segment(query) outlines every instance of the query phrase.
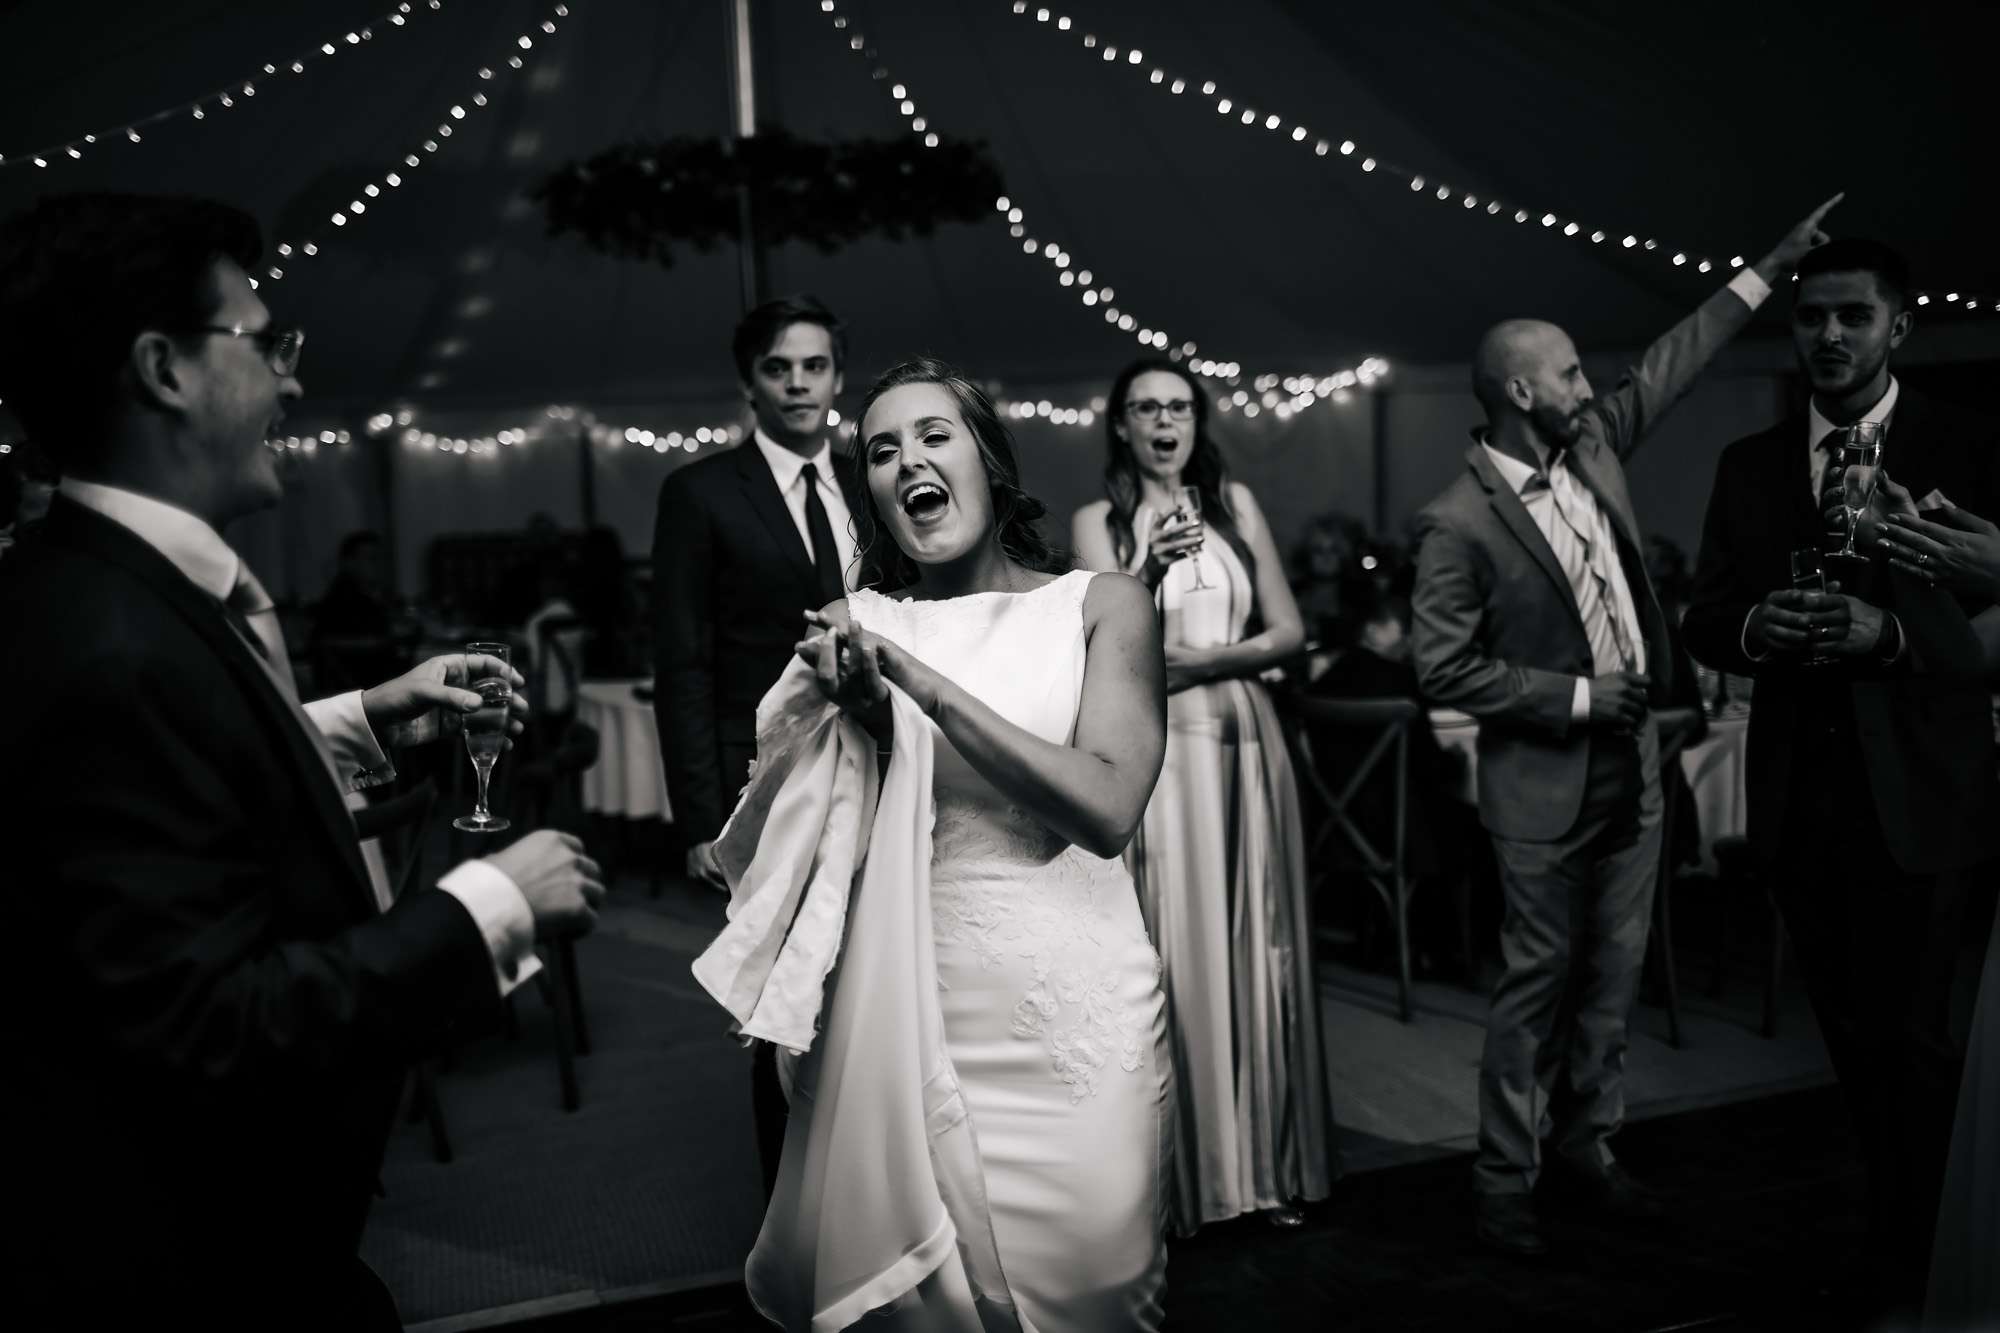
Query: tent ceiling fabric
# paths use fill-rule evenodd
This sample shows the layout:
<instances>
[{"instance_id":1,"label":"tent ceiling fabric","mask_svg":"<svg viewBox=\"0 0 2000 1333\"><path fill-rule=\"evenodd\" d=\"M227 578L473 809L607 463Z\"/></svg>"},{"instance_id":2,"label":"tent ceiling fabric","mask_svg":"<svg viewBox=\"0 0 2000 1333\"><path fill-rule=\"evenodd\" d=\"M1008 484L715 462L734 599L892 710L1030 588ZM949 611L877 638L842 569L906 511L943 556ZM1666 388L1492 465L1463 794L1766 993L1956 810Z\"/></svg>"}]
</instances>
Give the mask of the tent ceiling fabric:
<instances>
[{"instance_id":1,"label":"tent ceiling fabric","mask_svg":"<svg viewBox=\"0 0 2000 1333\"><path fill-rule=\"evenodd\" d=\"M0 169L0 209L52 188L120 188L218 194L252 210L275 241L313 235L324 248L265 294L312 333L303 372L310 399L368 410L403 402L446 408L576 401L597 407L729 393L727 339L738 311L736 254L729 247L658 270L593 254L572 238L549 239L525 191L556 165L628 137L725 131L725 0L572 0L555 36L539 33L548 3L418 0L410 21L295 77L281 72L235 109L94 147L82 161ZM1666 8L1531 1L1482 8L1432 0L1370 5L1294 0L1104 0L1059 11L1164 68L1449 182L1716 253L1754 252L1829 192L1850 191L1835 224L1903 242L1925 276L2000 291L2000 263L1964 181L1985 171L1993 122L1978 79L1951 75L1994 49L1979 8L1696 3ZM1250 369L1326 372L1374 353L1409 362L1457 362L1494 318L1531 312L1562 320L1586 347L1643 342L1720 278L1472 214L1167 93L1000 0L858 0L843 7L939 131L988 141L1036 238L1057 241L1141 319ZM771 254L769 289L815 291L852 324L851 389L893 359L924 350L1016 384L1104 378L1139 349L1011 239L999 214L913 242L865 241L831 256L793 245ZM389 0L251 6L208 0L29 0L0 17L0 119L9 153L142 115L378 17ZM755 0L762 116L807 137L882 136L902 124L891 98L812 0ZM400 160L478 90L492 99L416 170ZM406 182L342 229L326 217L393 167ZM521 31L538 38L521 73L501 67Z\"/></svg>"}]
</instances>

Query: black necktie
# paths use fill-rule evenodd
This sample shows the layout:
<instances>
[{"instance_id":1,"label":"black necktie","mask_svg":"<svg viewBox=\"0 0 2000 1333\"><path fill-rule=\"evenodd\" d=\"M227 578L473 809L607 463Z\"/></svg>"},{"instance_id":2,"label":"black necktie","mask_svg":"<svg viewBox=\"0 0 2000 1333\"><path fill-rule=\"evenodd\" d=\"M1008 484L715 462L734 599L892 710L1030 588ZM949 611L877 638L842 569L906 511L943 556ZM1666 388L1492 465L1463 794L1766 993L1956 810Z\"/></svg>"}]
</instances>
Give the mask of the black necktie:
<instances>
[{"instance_id":1,"label":"black necktie","mask_svg":"<svg viewBox=\"0 0 2000 1333\"><path fill-rule=\"evenodd\" d=\"M1836 428L1823 436L1817 447L1828 456L1822 476L1817 502L1828 536L1834 539L1845 538L1846 520L1843 507L1845 470L1841 463L1841 453L1845 432Z\"/></svg>"},{"instance_id":2,"label":"black necktie","mask_svg":"<svg viewBox=\"0 0 2000 1333\"><path fill-rule=\"evenodd\" d=\"M837 548L828 515L818 492L818 475L814 463L805 463L800 472L806 487L805 509L818 597L822 607L845 596L845 591Z\"/></svg>"}]
</instances>

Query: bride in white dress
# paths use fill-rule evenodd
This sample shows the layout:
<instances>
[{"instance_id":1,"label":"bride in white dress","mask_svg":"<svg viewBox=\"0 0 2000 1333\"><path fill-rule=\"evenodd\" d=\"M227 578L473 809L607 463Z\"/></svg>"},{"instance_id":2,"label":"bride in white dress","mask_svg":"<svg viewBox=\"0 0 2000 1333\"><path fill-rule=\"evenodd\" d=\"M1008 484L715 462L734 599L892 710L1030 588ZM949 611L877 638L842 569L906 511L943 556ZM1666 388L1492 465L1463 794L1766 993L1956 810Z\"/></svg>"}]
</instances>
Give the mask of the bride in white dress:
<instances>
[{"instance_id":1,"label":"bride in white dress","mask_svg":"<svg viewBox=\"0 0 2000 1333\"><path fill-rule=\"evenodd\" d=\"M1022 492L1007 430L984 393L948 367L921 359L890 370L866 396L856 443L869 501L855 516L867 588L813 615L799 657L813 668L820 692L900 764L912 739L928 740L932 799L928 910L944 1045L978 1164L945 1190L957 1247L905 1247L926 1256L855 1283L828 1271L828 1246L849 1247L894 1211L865 1180L839 1201L822 1197L837 1169L802 1161L833 1133L830 1097L860 1098L841 1079L871 1046L834 1040L844 987L881 984L882 973L855 977L862 894L894 890L856 871L855 901L818 1044L801 1060L777 1194L746 1273L753 1300L774 1320L817 1330L843 1326L856 1315L855 1286L877 1307L861 1326L871 1330L1019 1328L1039 1333L1156 1329L1162 1317L1171 1088L1158 967L1121 854L1141 819L1162 764L1165 713L1162 653L1151 597L1135 579L1066 569L1032 528L1042 507ZM888 855L879 820L867 857ZM931 1111L932 1161L943 1157ZM762 837L785 837L774 814ZM738 813L755 805L760 772ZM798 666L772 692L798 685ZM873 1144L887 1162L899 1145Z\"/></svg>"}]
</instances>

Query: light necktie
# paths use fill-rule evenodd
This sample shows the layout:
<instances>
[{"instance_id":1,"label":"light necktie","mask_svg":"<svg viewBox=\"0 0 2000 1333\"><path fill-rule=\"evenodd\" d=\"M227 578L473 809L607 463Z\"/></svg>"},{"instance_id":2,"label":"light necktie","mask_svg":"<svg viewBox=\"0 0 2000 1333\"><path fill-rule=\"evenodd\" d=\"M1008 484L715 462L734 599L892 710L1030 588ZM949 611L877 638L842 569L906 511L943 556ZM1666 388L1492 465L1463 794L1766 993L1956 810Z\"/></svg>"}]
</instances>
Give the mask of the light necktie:
<instances>
[{"instance_id":1,"label":"light necktie","mask_svg":"<svg viewBox=\"0 0 2000 1333\"><path fill-rule=\"evenodd\" d=\"M1616 614L1613 594L1603 562L1608 555L1582 516L1582 505L1575 493L1576 483L1566 466L1559 460L1552 460L1546 477L1556 521L1549 525L1550 544L1575 596L1593 658L1595 673L1634 670L1638 659Z\"/></svg>"},{"instance_id":2,"label":"light necktie","mask_svg":"<svg viewBox=\"0 0 2000 1333\"><path fill-rule=\"evenodd\" d=\"M818 492L818 473L815 465L809 462L803 465L800 475L806 488L805 509L819 605L824 606L842 598L845 590L837 547L828 515Z\"/></svg>"},{"instance_id":3,"label":"light necktie","mask_svg":"<svg viewBox=\"0 0 2000 1333\"><path fill-rule=\"evenodd\" d=\"M366 806L366 797L345 787L338 765L323 735L302 708L275 604L246 565L239 565L238 578L222 605L226 616L243 640L258 655L273 683L309 739L350 812ZM361 840L360 849L374 899L379 909L387 912L394 898L384 859L375 840Z\"/></svg>"}]
</instances>

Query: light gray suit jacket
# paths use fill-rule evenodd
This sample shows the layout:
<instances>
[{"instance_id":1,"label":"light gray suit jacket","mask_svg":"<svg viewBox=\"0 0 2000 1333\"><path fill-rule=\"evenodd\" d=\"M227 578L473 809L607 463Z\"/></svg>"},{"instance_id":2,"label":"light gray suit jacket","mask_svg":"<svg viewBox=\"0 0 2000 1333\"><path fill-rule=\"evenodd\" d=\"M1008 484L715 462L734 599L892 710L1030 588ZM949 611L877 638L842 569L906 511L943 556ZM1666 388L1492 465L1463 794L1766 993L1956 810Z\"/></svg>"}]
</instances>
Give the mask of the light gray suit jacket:
<instances>
[{"instance_id":1,"label":"light gray suit jacket","mask_svg":"<svg viewBox=\"0 0 2000 1333\"><path fill-rule=\"evenodd\" d=\"M1591 653L1575 598L1557 558L1517 495L1477 443L1467 452L1467 470L1419 515L1420 546L1413 602L1413 655L1422 691L1435 703L1464 711L1480 720L1478 789L1481 818L1491 833L1518 841L1557 841L1574 826L1583 804L1592 731L1571 721L1576 677L1594 675ZM1569 452L1569 466L1609 517L1645 640L1654 701L1662 701L1671 685L1672 655L1663 614L1644 568L1638 529L1622 464L1662 413L1683 395L1714 354L1751 319L1752 309L1733 291L1725 287L1651 346L1637 366L1587 413L1582 436Z\"/></svg>"}]
</instances>

